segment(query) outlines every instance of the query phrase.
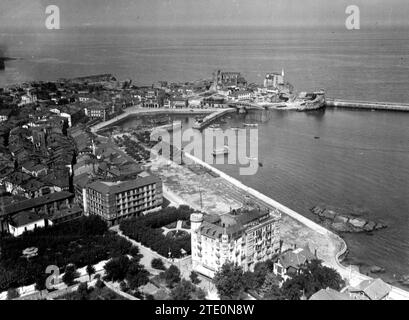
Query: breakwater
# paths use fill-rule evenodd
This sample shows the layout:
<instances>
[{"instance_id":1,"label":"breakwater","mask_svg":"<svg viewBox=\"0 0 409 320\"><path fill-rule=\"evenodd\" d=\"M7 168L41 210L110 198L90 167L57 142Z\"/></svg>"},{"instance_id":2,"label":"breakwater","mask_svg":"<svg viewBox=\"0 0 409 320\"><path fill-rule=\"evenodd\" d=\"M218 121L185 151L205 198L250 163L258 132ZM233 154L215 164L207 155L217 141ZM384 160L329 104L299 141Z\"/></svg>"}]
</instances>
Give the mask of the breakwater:
<instances>
[{"instance_id":1,"label":"breakwater","mask_svg":"<svg viewBox=\"0 0 409 320\"><path fill-rule=\"evenodd\" d=\"M203 122L196 122L193 126L194 129L196 129L200 130L211 124L212 122L225 115L229 113L236 112L236 108L227 108L223 109L220 109L215 112L214 112L207 116L201 121Z\"/></svg>"},{"instance_id":2,"label":"breakwater","mask_svg":"<svg viewBox=\"0 0 409 320\"><path fill-rule=\"evenodd\" d=\"M346 108L351 109L358 109L377 110L396 111L409 112L409 104L400 103L384 102L357 101L326 98L326 107Z\"/></svg>"}]
</instances>

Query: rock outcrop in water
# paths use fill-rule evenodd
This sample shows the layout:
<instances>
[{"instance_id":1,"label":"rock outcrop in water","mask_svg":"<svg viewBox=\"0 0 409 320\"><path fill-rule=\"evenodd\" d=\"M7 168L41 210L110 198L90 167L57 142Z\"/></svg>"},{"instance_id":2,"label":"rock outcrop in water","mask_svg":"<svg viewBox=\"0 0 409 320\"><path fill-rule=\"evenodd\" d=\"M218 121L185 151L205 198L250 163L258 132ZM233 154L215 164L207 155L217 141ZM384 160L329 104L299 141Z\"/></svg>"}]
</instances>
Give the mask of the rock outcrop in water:
<instances>
[{"instance_id":1,"label":"rock outcrop in water","mask_svg":"<svg viewBox=\"0 0 409 320\"><path fill-rule=\"evenodd\" d=\"M385 224L378 222L371 221L361 217L356 216L360 214L356 212L347 213L344 209L332 207L324 206L316 206L311 209L311 212L318 216L320 223L336 232L346 232L350 233L369 232L379 230L387 227Z\"/></svg>"}]
</instances>

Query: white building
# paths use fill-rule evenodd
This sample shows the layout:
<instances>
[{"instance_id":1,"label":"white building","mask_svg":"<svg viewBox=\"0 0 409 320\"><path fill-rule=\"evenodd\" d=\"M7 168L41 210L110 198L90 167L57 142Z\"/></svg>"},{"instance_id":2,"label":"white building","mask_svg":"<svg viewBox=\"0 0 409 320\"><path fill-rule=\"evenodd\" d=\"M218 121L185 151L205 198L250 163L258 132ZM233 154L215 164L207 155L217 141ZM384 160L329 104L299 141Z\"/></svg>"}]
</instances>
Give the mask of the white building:
<instances>
[{"instance_id":1,"label":"white building","mask_svg":"<svg viewBox=\"0 0 409 320\"><path fill-rule=\"evenodd\" d=\"M192 269L197 272L205 275L209 277L213 277L223 264L228 261L242 266L244 271L253 270L255 264L270 258L279 251L279 224L281 219L281 215L278 211L270 212L267 210L255 210L249 211L241 210L234 210L230 213L218 216L212 215L205 215L197 213L191 215L191 230Z\"/></svg>"},{"instance_id":2,"label":"white building","mask_svg":"<svg viewBox=\"0 0 409 320\"><path fill-rule=\"evenodd\" d=\"M45 227L48 223L44 218L40 218L37 214L29 211L24 211L14 215L9 223L9 233L16 237L22 235L24 232L33 230L39 228Z\"/></svg>"},{"instance_id":3,"label":"white building","mask_svg":"<svg viewBox=\"0 0 409 320\"><path fill-rule=\"evenodd\" d=\"M56 108L52 108L54 109L50 109L49 111L58 115L59 116L67 119L68 125L70 127L72 127L72 122L71 115L68 113L62 111Z\"/></svg>"},{"instance_id":4,"label":"white building","mask_svg":"<svg viewBox=\"0 0 409 320\"><path fill-rule=\"evenodd\" d=\"M234 92L230 95L235 101L246 100L250 100L253 96L253 92L248 90L240 90L235 92Z\"/></svg>"},{"instance_id":5,"label":"white building","mask_svg":"<svg viewBox=\"0 0 409 320\"><path fill-rule=\"evenodd\" d=\"M36 95L31 93L30 90L27 90L27 93L21 97L21 101L19 105L20 106L29 104L37 102L37 97Z\"/></svg>"},{"instance_id":6,"label":"white building","mask_svg":"<svg viewBox=\"0 0 409 320\"><path fill-rule=\"evenodd\" d=\"M271 87L276 88L281 85L284 85L284 70L282 70L282 73L270 73L265 76L264 85L264 87Z\"/></svg>"}]
</instances>

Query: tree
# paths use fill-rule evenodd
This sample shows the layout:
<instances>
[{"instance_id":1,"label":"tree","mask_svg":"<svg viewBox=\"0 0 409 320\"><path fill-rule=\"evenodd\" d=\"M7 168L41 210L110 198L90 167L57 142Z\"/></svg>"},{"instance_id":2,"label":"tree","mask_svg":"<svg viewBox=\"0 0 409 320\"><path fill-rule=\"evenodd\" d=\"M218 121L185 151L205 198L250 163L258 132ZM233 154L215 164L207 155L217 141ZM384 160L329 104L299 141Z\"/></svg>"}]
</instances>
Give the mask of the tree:
<instances>
[{"instance_id":1,"label":"tree","mask_svg":"<svg viewBox=\"0 0 409 320\"><path fill-rule=\"evenodd\" d=\"M197 287L196 290L196 294L197 300L205 300L206 296L206 292L205 294L204 290L199 287Z\"/></svg>"},{"instance_id":2,"label":"tree","mask_svg":"<svg viewBox=\"0 0 409 320\"><path fill-rule=\"evenodd\" d=\"M282 290L276 285L272 285L265 293L263 297L264 300L285 300L285 296Z\"/></svg>"},{"instance_id":3,"label":"tree","mask_svg":"<svg viewBox=\"0 0 409 320\"><path fill-rule=\"evenodd\" d=\"M270 291L271 291L271 288L275 287L279 288L280 286L280 278L273 273L274 272L269 272L265 277L264 283L262 284L260 288L260 292L263 294L265 294Z\"/></svg>"},{"instance_id":4,"label":"tree","mask_svg":"<svg viewBox=\"0 0 409 320\"><path fill-rule=\"evenodd\" d=\"M222 267L216 274L213 280L218 291L219 295L222 300L235 300L239 299L242 295L244 291L245 287L243 273L243 269L239 266L230 262L226 262Z\"/></svg>"},{"instance_id":5,"label":"tree","mask_svg":"<svg viewBox=\"0 0 409 320\"><path fill-rule=\"evenodd\" d=\"M206 296L205 292L200 288L199 288L192 284L193 283L187 280L183 279L171 290L170 297L173 300L204 300Z\"/></svg>"},{"instance_id":6,"label":"tree","mask_svg":"<svg viewBox=\"0 0 409 320\"><path fill-rule=\"evenodd\" d=\"M40 291L40 295L43 290L48 289L47 287L46 289L46 278L49 276L45 274L39 274L41 275L37 275L35 281L35 290Z\"/></svg>"},{"instance_id":7,"label":"tree","mask_svg":"<svg viewBox=\"0 0 409 320\"><path fill-rule=\"evenodd\" d=\"M166 267L165 267L163 262L162 259L158 258L154 258L153 260L152 258L151 264L152 268L160 270L166 270Z\"/></svg>"},{"instance_id":8,"label":"tree","mask_svg":"<svg viewBox=\"0 0 409 320\"><path fill-rule=\"evenodd\" d=\"M77 295L79 300L87 300L88 298L88 287L86 282L81 282L77 289Z\"/></svg>"},{"instance_id":9,"label":"tree","mask_svg":"<svg viewBox=\"0 0 409 320\"><path fill-rule=\"evenodd\" d=\"M194 271L192 271L190 275L191 282L196 285L200 283L201 281L198 276L198 274Z\"/></svg>"},{"instance_id":10,"label":"tree","mask_svg":"<svg viewBox=\"0 0 409 320\"><path fill-rule=\"evenodd\" d=\"M190 281L183 279L172 289L172 290L170 295L172 300L192 300L192 294L193 294L195 290L194 286Z\"/></svg>"},{"instance_id":11,"label":"tree","mask_svg":"<svg viewBox=\"0 0 409 320\"><path fill-rule=\"evenodd\" d=\"M8 288L7 295L7 300L11 300L19 297L20 295L18 289L14 288L10 288L9 290Z\"/></svg>"},{"instance_id":12,"label":"tree","mask_svg":"<svg viewBox=\"0 0 409 320\"><path fill-rule=\"evenodd\" d=\"M173 288L173 286L181 280L180 275L180 271L176 266L172 265L169 268L162 273L162 276L166 283L169 288Z\"/></svg>"},{"instance_id":13,"label":"tree","mask_svg":"<svg viewBox=\"0 0 409 320\"><path fill-rule=\"evenodd\" d=\"M93 274L95 274L96 271L94 266L90 264L88 266L87 264L86 271L89 276L89 280L91 281L91 278Z\"/></svg>"},{"instance_id":14,"label":"tree","mask_svg":"<svg viewBox=\"0 0 409 320\"><path fill-rule=\"evenodd\" d=\"M113 258L105 264L104 268L106 273L105 279L109 281L119 281L124 280L128 270L130 262L129 258L126 256L121 256L117 258Z\"/></svg>"},{"instance_id":15,"label":"tree","mask_svg":"<svg viewBox=\"0 0 409 320\"><path fill-rule=\"evenodd\" d=\"M129 287L125 281L121 281L120 284L120 290L127 293L129 291Z\"/></svg>"},{"instance_id":16,"label":"tree","mask_svg":"<svg viewBox=\"0 0 409 320\"><path fill-rule=\"evenodd\" d=\"M247 290L254 290L258 288L257 285L256 277L255 273L250 271L247 271L243 273L243 277L244 289Z\"/></svg>"},{"instance_id":17,"label":"tree","mask_svg":"<svg viewBox=\"0 0 409 320\"><path fill-rule=\"evenodd\" d=\"M263 284L265 280L266 276L269 272L270 271L269 268L268 264L265 262L259 262L258 264L257 262L254 268L254 285L256 288L260 288Z\"/></svg>"},{"instance_id":18,"label":"tree","mask_svg":"<svg viewBox=\"0 0 409 320\"><path fill-rule=\"evenodd\" d=\"M75 279L79 276L78 272L76 270L75 266L71 264L70 264L66 266L64 275L63 275L62 279L64 283L68 286L70 286L74 284L75 283Z\"/></svg>"},{"instance_id":19,"label":"tree","mask_svg":"<svg viewBox=\"0 0 409 320\"><path fill-rule=\"evenodd\" d=\"M101 289L105 287L105 284L99 277L95 284L95 286L97 289Z\"/></svg>"},{"instance_id":20,"label":"tree","mask_svg":"<svg viewBox=\"0 0 409 320\"><path fill-rule=\"evenodd\" d=\"M303 294L308 298L313 294L320 290L328 287L338 291L345 285L345 282L339 274L335 270L322 265L322 261L316 259L304 264L301 268L300 273L285 281L282 286L283 292L287 300L299 300Z\"/></svg>"},{"instance_id":21,"label":"tree","mask_svg":"<svg viewBox=\"0 0 409 320\"><path fill-rule=\"evenodd\" d=\"M139 251L138 247L134 246L133 246L129 249L129 253L132 257L137 258L139 258L139 260L142 256Z\"/></svg>"},{"instance_id":22,"label":"tree","mask_svg":"<svg viewBox=\"0 0 409 320\"><path fill-rule=\"evenodd\" d=\"M129 287L133 290L135 290L149 282L149 272L137 261L139 260L132 260L130 264L126 275L126 279L129 285Z\"/></svg>"}]
</instances>

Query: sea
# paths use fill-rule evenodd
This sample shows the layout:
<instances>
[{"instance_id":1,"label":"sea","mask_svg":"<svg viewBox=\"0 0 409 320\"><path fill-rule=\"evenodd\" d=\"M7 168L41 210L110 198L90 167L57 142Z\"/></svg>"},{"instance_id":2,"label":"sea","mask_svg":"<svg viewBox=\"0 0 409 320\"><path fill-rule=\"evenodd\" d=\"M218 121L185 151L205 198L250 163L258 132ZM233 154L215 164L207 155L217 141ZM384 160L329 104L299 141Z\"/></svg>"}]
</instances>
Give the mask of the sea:
<instances>
[{"instance_id":1,"label":"sea","mask_svg":"<svg viewBox=\"0 0 409 320\"><path fill-rule=\"evenodd\" d=\"M372 101L409 102L409 29L378 29L349 31L345 29L244 27L191 27L186 28L123 28L119 29L81 28L42 31L0 30L0 47L5 55L19 59L6 62L6 69L0 72L0 87L31 80L51 80L95 74L111 73L121 80L132 79L134 84L149 85L159 81L191 81L210 78L213 71L217 69L241 72L249 82L261 83L266 73L284 71L286 79L294 85L297 92L324 88L328 97ZM239 126L244 121L258 123L259 161L263 164L253 176L241 176L236 165L218 165L222 170L250 186L308 217L313 218L310 208L318 204L323 204L363 211L368 218L386 223L388 228L370 234L343 234L349 249L348 262L365 267L375 265L385 268L390 281L409 274L409 113L337 109L309 113L274 111L232 115L223 126ZM123 126L132 126L132 119ZM185 118L188 124L192 118Z\"/></svg>"}]
</instances>

